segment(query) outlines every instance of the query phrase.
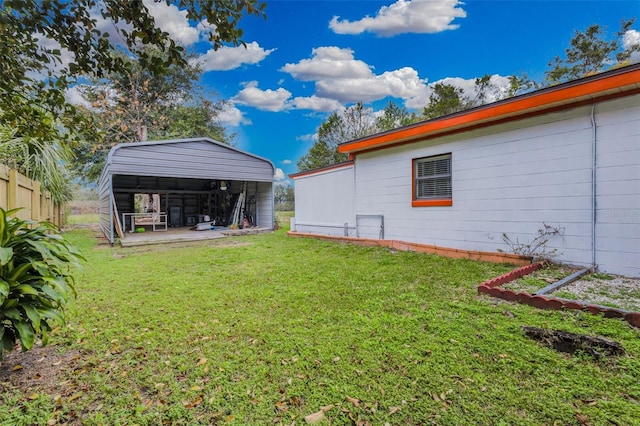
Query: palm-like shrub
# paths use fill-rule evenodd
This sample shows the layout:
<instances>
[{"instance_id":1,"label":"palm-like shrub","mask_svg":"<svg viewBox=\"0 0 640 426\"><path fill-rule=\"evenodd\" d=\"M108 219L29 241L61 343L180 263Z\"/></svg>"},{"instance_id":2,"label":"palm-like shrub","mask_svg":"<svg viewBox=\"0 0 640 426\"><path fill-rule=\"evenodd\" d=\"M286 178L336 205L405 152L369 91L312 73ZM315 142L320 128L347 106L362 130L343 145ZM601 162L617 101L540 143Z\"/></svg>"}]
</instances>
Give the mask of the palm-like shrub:
<instances>
[{"instance_id":1,"label":"palm-like shrub","mask_svg":"<svg viewBox=\"0 0 640 426\"><path fill-rule=\"evenodd\" d=\"M73 274L81 268L80 262L85 259L62 236L56 226L47 222L29 222L11 216L18 210L6 211L0 207L0 359L4 351L11 351L18 340L25 351L32 348L36 339L40 338L45 345L53 325L64 322L63 309L75 295Z\"/></svg>"}]
</instances>

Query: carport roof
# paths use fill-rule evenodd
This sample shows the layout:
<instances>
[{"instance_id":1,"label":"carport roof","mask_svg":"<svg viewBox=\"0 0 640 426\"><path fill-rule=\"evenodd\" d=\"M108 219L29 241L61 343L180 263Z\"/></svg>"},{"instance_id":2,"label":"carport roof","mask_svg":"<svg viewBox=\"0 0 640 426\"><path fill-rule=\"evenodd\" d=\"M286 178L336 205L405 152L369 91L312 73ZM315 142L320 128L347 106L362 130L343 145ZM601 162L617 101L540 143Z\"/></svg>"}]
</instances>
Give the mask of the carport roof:
<instances>
[{"instance_id":1,"label":"carport roof","mask_svg":"<svg viewBox=\"0 0 640 426\"><path fill-rule=\"evenodd\" d=\"M272 182L274 178L275 168L272 162L266 159L208 138L182 139L128 143L120 144L112 148L108 155L100 180L112 175L150 176L184 178L239 180L267 182Z\"/></svg>"}]
</instances>

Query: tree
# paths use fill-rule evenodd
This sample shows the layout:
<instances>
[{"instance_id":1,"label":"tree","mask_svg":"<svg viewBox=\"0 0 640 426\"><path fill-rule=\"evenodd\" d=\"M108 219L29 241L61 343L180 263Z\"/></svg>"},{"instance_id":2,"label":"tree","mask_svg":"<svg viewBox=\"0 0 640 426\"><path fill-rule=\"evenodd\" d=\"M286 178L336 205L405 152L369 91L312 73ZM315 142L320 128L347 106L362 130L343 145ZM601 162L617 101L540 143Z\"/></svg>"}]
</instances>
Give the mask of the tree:
<instances>
[{"instance_id":1,"label":"tree","mask_svg":"<svg viewBox=\"0 0 640 426\"><path fill-rule=\"evenodd\" d=\"M391 100L385 107L381 115L376 118L376 126L379 131L383 131L390 130L412 124L420 120L420 118L414 113L410 113L406 108L400 107Z\"/></svg>"},{"instance_id":2,"label":"tree","mask_svg":"<svg viewBox=\"0 0 640 426\"><path fill-rule=\"evenodd\" d=\"M294 189L291 185L287 184L280 183L274 186L274 194L275 206L276 210L283 211L290 211L294 209L294 205L295 197Z\"/></svg>"},{"instance_id":3,"label":"tree","mask_svg":"<svg viewBox=\"0 0 640 426\"><path fill-rule=\"evenodd\" d=\"M606 40L606 30L598 24L592 24L584 32L577 30L570 42L570 47L565 50L565 58L556 57L547 65L551 68L545 72L547 85L553 85L572 80L600 72L607 66L618 61L628 61L633 51L640 51L640 45L635 44L621 51L619 43L615 40ZM633 25L634 19L622 21L620 31L616 34L621 37ZM617 53L614 60L613 53Z\"/></svg>"},{"instance_id":4,"label":"tree","mask_svg":"<svg viewBox=\"0 0 640 426\"><path fill-rule=\"evenodd\" d=\"M42 1L4 0L0 12L0 117L3 124L16 131L15 136L23 138L27 142L68 144L95 137L94 129L87 117L65 99L66 91L84 76L103 77L126 66L122 56L113 55L113 51L124 51L127 57L135 58L143 69L160 76L171 66L183 67L187 65L187 57L183 48L175 43L168 34L158 27L142 1L96 0L46 0ZM242 30L239 26L240 19L245 15L264 17L265 4L255 0L232 0L226 1L204 0L154 0L168 4L175 4L186 11L188 19L197 22L206 22L210 41L216 49L225 43L242 44ZM99 29L98 16L112 22L116 27L115 37ZM150 55L145 46L153 46L162 51L163 55ZM115 45L113 40L121 40L123 45Z\"/></svg>"},{"instance_id":5,"label":"tree","mask_svg":"<svg viewBox=\"0 0 640 426\"><path fill-rule=\"evenodd\" d=\"M337 147L331 147L324 141L317 140L312 145L305 155L303 155L297 163L298 172L305 171L323 167L347 161L348 155L337 152Z\"/></svg>"},{"instance_id":6,"label":"tree","mask_svg":"<svg viewBox=\"0 0 640 426\"><path fill-rule=\"evenodd\" d=\"M71 180L67 169L60 166L71 159L72 153L68 145L56 143L43 143L39 139L26 136L17 136L17 129L1 124L0 129L0 162L16 170L31 179L40 182L43 189L50 192L53 199L58 205L72 198L72 191Z\"/></svg>"},{"instance_id":7,"label":"tree","mask_svg":"<svg viewBox=\"0 0 640 426\"><path fill-rule=\"evenodd\" d=\"M155 139L167 139L201 137L207 137L225 143L231 143L234 138L234 134L228 134L226 129L218 122L216 118L223 104L215 104L209 101L203 99L199 99L192 104L180 105L165 111L166 116L166 120L162 126L150 133L151 137Z\"/></svg>"},{"instance_id":8,"label":"tree","mask_svg":"<svg viewBox=\"0 0 640 426\"><path fill-rule=\"evenodd\" d=\"M428 105L423 110L423 119L432 119L464 110L521 94L537 87L536 83L530 80L526 74L520 76L514 75L508 76L509 86L505 88L503 85L497 84L491 75L486 74L474 80L473 95L467 94L464 89L451 84L439 82L434 84L432 88L433 92L430 97Z\"/></svg>"},{"instance_id":9,"label":"tree","mask_svg":"<svg viewBox=\"0 0 640 426\"><path fill-rule=\"evenodd\" d=\"M214 138L222 142L230 142L225 130L216 120L220 106L200 96L203 91L197 84L201 71L192 61L181 67L174 65L169 66L163 75L157 75L142 67L134 60L126 57L121 59L125 66L90 84L82 86L79 91L91 106L85 110L95 124L98 134L95 138L80 145L74 163L74 168L85 180L94 181L99 177L109 150L118 143L143 141L149 139L165 139L201 136ZM155 55L163 56L157 49L152 49Z\"/></svg>"},{"instance_id":10,"label":"tree","mask_svg":"<svg viewBox=\"0 0 640 426\"><path fill-rule=\"evenodd\" d=\"M522 74L521 76L513 75L509 76L509 86L508 90L506 94L506 98L514 97L521 94L526 93L539 87L539 85L534 81L529 79L528 74Z\"/></svg>"},{"instance_id":11,"label":"tree","mask_svg":"<svg viewBox=\"0 0 640 426\"><path fill-rule=\"evenodd\" d=\"M297 162L298 171L304 171L339 163L348 160L348 155L338 152L338 144L370 135L378 131L372 108L367 108L360 102L341 111L332 113L325 122L321 124L318 130L318 136L317 140L303 157Z\"/></svg>"},{"instance_id":12,"label":"tree","mask_svg":"<svg viewBox=\"0 0 640 426\"><path fill-rule=\"evenodd\" d=\"M465 95L463 89L450 84L442 83L436 83L433 87L433 92L430 96L428 105L423 110L423 116L427 119L431 119L457 112L468 108L472 105L472 101Z\"/></svg>"}]
</instances>

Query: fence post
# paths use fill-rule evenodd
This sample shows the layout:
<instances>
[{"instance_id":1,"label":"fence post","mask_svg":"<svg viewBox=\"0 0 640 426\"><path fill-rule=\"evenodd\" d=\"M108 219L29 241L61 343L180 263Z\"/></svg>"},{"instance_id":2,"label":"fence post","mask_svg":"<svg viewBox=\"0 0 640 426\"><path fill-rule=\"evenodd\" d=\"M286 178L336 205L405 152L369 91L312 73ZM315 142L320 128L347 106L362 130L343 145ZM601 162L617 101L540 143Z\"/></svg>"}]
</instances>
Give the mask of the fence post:
<instances>
[{"instance_id":1,"label":"fence post","mask_svg":"<svg viewBox=\"0 0 640 426\"><path fill-rule=\"evenodd\" d=\"M7 211L19 207L17 206L19 182L18 181L18 171L15 169L9 169L8 193L8 202Z\"/></svg>"},{"instance_id":2,"label":"fence post","mask_svg":"<svg viewBox=\"0 0 640 426\"><path fill-rule=\"evenodd\" d=\"M41 198L40 197L41 187L40 183L36 181L32 181L31 204L31 219L35 221L40 221L42 220L41 216L40 203Z\"/></svg>"}]
</instances>

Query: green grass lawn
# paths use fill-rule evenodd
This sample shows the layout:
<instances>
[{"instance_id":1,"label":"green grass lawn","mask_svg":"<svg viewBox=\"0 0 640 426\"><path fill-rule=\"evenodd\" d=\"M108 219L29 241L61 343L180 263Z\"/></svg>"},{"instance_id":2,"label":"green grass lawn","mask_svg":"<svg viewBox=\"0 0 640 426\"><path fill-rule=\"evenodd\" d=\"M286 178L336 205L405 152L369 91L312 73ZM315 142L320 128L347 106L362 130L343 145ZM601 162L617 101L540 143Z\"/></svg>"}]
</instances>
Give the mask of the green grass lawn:
<instances>
[{"instance_id":1,"label":"green grass lawn","mask_svg":"<svg viewBox=\"0 0 640 426\"><path fill-rule=\"evenodd\" d=\"M230 424L234 425L305 424L305 416L325 417L321 424L342 425L370 424L375 425L640 425L640 332L621 320L603 318L580 312L543 311L478 295L477 284L509 270L508 266L287 237L284 229L274 233L188 245L125 249L97 244L90 230L74 230L67 235L87 257L86 268L77 285L78 296L67 325L54 333L52 342L60 352L77 351L73 367L64 371L55 392L9 390L0 395L0 420L5 424L163 425ZM607 337L619 341L627 351L627 356L596 360L584 354L572 355L559 353L525 337L520 327L525 325Z\"/></svg>"},{"instance_id":2,"label":"green grass lawn","mask_svg":"<svg viewBox=\"0 0 640 426\"><path fill-rule=\"evenodd\" d=\"M280 227L288 229L290 228L290 219L296 215L293 211L276 211L275 214L276 221Z\"/></svg>"}]
</instances>

